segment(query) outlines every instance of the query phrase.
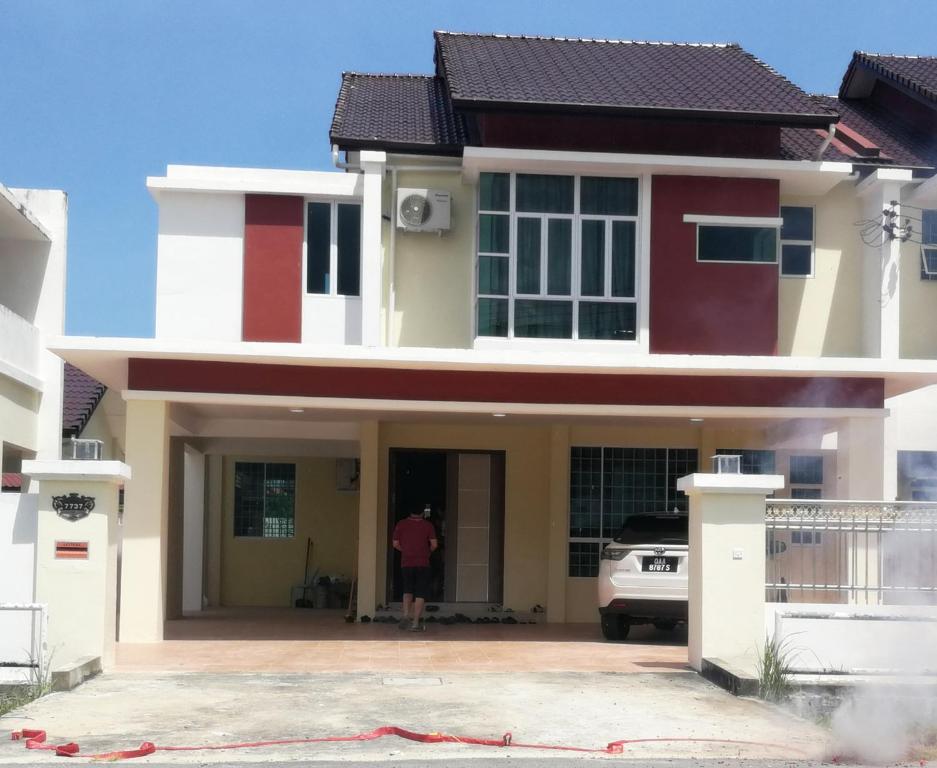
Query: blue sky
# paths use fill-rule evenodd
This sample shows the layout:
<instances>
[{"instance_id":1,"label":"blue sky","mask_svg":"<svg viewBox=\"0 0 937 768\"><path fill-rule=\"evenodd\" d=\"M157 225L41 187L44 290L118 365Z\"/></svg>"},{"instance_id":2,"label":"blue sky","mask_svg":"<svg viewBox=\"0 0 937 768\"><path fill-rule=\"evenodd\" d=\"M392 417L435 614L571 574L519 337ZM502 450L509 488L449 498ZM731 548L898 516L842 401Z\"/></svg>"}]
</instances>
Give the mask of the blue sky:
<instances>
[{"instance_id":1,"label":"blue sky","mask_svg":"<svg viewBox=\"0 0 937 768\"><path fill-rule=\"evenodd\" d=\"M738 42L808 91L834 93L853 50L936 55L937 4L933 0L826 2L818 0L649 0L645 2L436 0L411 2L344 0L340 3L291 0L0 0L0 49L3 53L3 84L0 88L0 181L8 186L64 188L69 194L67 333L82 335L152 336L156 253L156 207L145 189L145 176L162 174L169 163L312 169L329 168L328 128L342 70L431 73L434 29L651 40Z\"/></svg>"}]
</instances>

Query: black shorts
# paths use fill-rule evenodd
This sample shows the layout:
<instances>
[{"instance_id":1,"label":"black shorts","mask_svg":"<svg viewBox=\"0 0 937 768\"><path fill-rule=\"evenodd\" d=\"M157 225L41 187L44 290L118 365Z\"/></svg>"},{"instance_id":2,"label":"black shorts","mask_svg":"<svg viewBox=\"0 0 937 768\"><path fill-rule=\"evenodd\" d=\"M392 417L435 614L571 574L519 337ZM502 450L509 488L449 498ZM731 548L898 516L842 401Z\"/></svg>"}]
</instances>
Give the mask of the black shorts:
<instances>
[{"instance_id":1,"label":"black shorts","mask_svg":"<svg viewBox=\"0 0 937 768\"><path fill-rule=\"evenodd\" d=\"M425 567L401 567L402 583L402 590L404 594L411 594L416 598L429 599L429 595L431 587L431 568L427 566Z\"/></svg>"}]
</instances>

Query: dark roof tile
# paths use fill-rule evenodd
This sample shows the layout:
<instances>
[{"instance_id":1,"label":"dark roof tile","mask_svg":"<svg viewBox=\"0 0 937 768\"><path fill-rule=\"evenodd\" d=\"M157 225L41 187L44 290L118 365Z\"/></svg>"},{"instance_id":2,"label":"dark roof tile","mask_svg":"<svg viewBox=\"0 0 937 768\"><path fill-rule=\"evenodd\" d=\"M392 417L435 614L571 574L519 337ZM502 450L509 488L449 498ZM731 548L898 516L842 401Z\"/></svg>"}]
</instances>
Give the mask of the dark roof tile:
<instances>
[{"instance_id":1,"label":"dark roof tile","mask_svg":"<svg viewBox=\"0 0 937 768\"><path fill-rule=\"evenodd\" d=\"M418 75L379 75L352 73L344 73L330 132L331 142L346 148L351 147L417 149L424 147L436 153L460 153L467 136L464 120L454 113L444 84L439 77Z\"/></svg>"},{"instance_id":2,"label":"dark roof tile","mask_svg":"<svg viewBox=\"0 0 937 768\"><path fill-rule=\"evenodd\" d=\"M856 65L862 65L889 80L932 101L937 102L937 57L925 56L909 56L886 54L878 54L856 51L844 78L844 89Z\"/></svg>"},{"instance_id":3,"label":"dark roof tile","mask_svg":"<svg viewBox=\"0 0 937 768\"><path fill-rule=\"evenodd\" d=\"M65 363L64 370L63 405L63 434L78 436L87 424L100 401L106 391L105 385L69 363Z\"/></svg>"},{"instance_id":4,"label":"dark roof tile","mask_svg":"<svg viewBox=\"0 0 937 768\"><path fill-rule=\"evenodd\" d=\"M841 114L841 122L860 134L880 148L885 157L878 160L862 158L852 158L852 162L879 164L886 163L899 166L930 167L937 166L937 144L929 131L920 129L899 119L894 113L864 99L848 99L829 96L819 96L827 105Z\"/></svg>"},{"instance_id":5,"label":"dark roof tile","mask_svg":"<svg viewBox=\"0 0 937 768\"><path fill-rule=\"evenodd\" d=\"M581 108L621 111L659 110L697 114L728 113L794 125L826 125L835 120L837 115L814 102L805 92L736 44L716 45L660 43L489 35L437 32L437 74L445 77L456 108L489 104Z\"/></svg>"}]
</instances>

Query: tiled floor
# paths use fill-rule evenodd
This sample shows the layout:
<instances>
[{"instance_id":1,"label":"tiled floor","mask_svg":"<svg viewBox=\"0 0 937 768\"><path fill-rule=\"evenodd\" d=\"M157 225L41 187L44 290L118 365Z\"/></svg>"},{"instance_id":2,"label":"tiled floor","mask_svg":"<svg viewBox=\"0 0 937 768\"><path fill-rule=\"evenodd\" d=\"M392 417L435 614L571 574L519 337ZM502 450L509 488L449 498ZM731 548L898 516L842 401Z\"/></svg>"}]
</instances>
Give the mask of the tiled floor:
<instances>
[{"instance_id":1,"label":"tiled floor","mask_svg":"<svg viewBox=\"0 0 937 768\"><path fill-rule=\"evenodd\" d=\"M604 643L597 625L432 625L422 634L403 633L391 624L345 624L341 612L287 609L220 609L196 617L166 622L165 642L153 644L118 644L116 672L188 671L199 672L334 672L355 671L425 673L484 671L554 671L633 672L678 671L686 668L685 632L663 633L648 627L633 628L631 643Z\"/></svg>"}]
</instances>

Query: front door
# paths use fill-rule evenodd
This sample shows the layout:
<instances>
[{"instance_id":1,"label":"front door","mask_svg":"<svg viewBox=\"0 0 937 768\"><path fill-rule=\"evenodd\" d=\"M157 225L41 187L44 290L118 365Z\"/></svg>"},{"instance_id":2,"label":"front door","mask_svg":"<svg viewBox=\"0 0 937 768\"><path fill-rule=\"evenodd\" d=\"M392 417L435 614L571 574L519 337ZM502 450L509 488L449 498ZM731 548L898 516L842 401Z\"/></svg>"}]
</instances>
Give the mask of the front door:
<instances>
[{"instance_id":1,"label":"front door","mask_svg":"<svg viewBox=\"0 0 937 768\"><path fill-rule=\"evenodd\" d=\"M436 530L440 548L431 557L432 581L431 602L501 603L503 590L504 456L503 452L447 451L392 449L390 453L390 487L388 524L388 601L401 601L400 554L392 548L392 528L413 510L428 511L428 518Z\"/></svg>"}]
</instances>

